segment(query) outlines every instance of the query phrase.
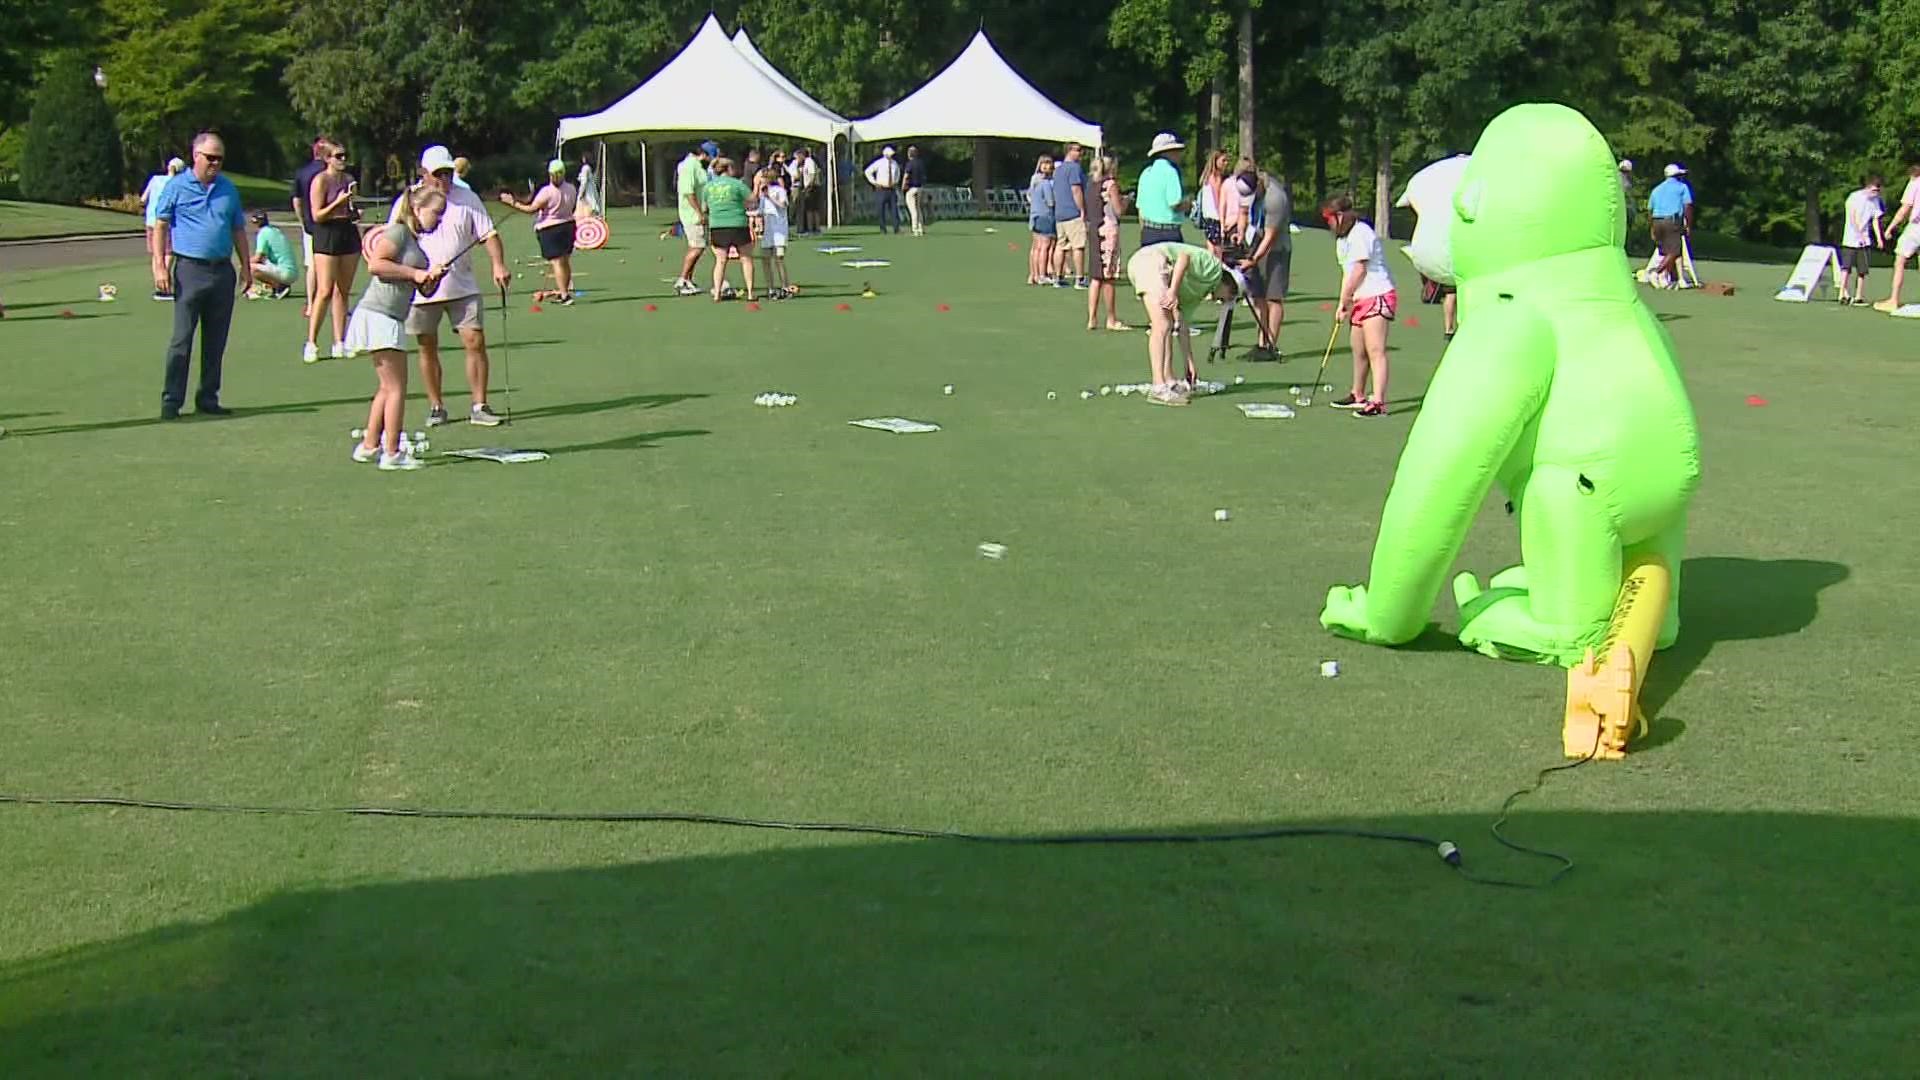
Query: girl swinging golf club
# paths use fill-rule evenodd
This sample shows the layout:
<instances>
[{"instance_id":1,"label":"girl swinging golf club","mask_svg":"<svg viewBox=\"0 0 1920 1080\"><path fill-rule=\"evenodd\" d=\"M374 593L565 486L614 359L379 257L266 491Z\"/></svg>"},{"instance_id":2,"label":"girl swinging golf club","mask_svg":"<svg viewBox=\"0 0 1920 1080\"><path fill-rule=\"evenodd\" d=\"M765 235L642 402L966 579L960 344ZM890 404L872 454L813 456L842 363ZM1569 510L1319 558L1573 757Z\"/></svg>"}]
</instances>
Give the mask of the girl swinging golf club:
<instances>
[{"instance_id":1,"label":"girl swinging golf club","mask_svg":"<svg viewBox=\"0 0 1920 1080\"><path fill-rule=\"evenodd\" d=\"M372 278L354 311L347 330L346 344L349 355L371 354L378 380L363 440L351 453L357 463L378 459L378 468L385 471L416 470L423 464L401 448L407 378L406 322L416 287L431 296L449 267L431 267L416 234L433 230L446 208L446 198L439 190L424 186L412 189L403 197L398 220L366 233L364 255Z\"/></svg>"}]
</instances>

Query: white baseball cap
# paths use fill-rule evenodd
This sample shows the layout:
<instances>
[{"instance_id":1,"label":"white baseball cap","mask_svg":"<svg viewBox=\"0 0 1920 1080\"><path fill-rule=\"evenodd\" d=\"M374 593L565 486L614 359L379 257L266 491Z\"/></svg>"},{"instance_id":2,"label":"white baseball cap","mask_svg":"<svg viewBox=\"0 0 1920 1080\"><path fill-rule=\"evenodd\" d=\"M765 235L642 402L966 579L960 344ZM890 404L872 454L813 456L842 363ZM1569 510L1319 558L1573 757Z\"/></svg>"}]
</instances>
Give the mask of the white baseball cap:
<instances>
[{"instance_id":1,"label":"white baseball cap","mask_svg":"<svg viewBox=\"0 0 1920 1080\"><path fill-rule=\"evenodd\" d=\"M455 170L454 157L445 145L431 145L423 151L420 161L420 168L422 172L429 174L444 170Z\"/></svg>"},{"instance_id":2,"label":"white baseball cap","mask_svg":"<svg viewBox=\"0 0 1920 1080\"><path fill-rule=\"evenodd\" d=\"M1664 176L1670 178L1686 174L1687 170L1677 163L1670 163L1664 167Z\"/></svg>"},{"instance_id":3,"label":"white baseball cap","mask_svg":"<svg viewBox=\"0 0 1920 1080\"><path fill-rule=\"evenodd\" d=\"M181 158L177 156L169 160L166 167L169 172L178 172L186 169L186 162Z\"/></svg>"},{"instance_id":4,"label":"white baseball cap","mask_svg":"<svg viewBox=\"0 0 1920 1080\"><path fill-rule=\"evenodd\" d=\"M1184 144L1177 135L1169 132L1163 132L1154 136L1149 151L1149 157L1155 156L1168 151L1184 149Z\"/></svg>"},{"instance_id":5,"label":"white baseball cap","mask_svg":"<svg viewBox=\"0 0 1920 1080\"><path fill-rule=\"evenodd\" d=\"M883 147L883 156L891 157L895 155L896 151L894 147L890 145Z\"/></svg>"},{"instance_id":6,"label":"white baseball cap","mask_svg":"<svg viewBox=\"0 0 1920 1080\"><path fill-rule=\"evenodd\" d=\"M567 171L568 167L565 160L561 158L554 158L549 161L548 166L548 171L550 175L564 175Z\"/></svg>"},{"instance_id":7,"label":"white baseball cap","mask_svg":"<svg viewBox=\"0 0 1920 1080\"><path fill-rule=\"evenodd\" d=\"M1622 172L1633 172L1634 164L1631 159L1621 159L1618 165L1618 170Z\"/></svg>"}]
</instances>

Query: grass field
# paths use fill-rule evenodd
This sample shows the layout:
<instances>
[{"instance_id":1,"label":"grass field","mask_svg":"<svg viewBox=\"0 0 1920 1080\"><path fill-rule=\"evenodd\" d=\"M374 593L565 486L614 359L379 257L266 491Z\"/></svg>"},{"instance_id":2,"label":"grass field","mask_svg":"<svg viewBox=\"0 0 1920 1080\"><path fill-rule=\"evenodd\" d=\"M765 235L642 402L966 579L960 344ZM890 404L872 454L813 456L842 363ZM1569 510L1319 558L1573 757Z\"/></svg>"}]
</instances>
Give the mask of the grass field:
<instances>
[{"instance_id":1,"label":"grass field","mask_svg":"<svg viewBox=\"0 0 1920 1080\"><path fill-rule=\"evenodd\" d=\"M82 206L71 206L0 199L0 241L49 237L142 232L143 220L137 215Z\"/></svg>"},{"instance_id":2,"label":"grass field","mask_svg":"<svg viewBox=\"0 0 1920 1080\"><path fill-rule=\"evenodd\" d=\"M1144 377L1144 337L1083 333L1083 295L1023 288L1018 226L942 222L925 241L851 235L890 268L855 272L801 243L792 261L806 297L759 311L666 296L678 248L626 213L610 250L581 256L583 304L510 314L513 427L445 429L434 449L506 443L551 451L537 466L442 460L419 474L380 474L346 460L373 379L359 361L301 366L295 303L242 304L227 361L228 421L156 422L167 310L143 300L91 303L102 279L137 294L138 264L9 278L0 341L3 790L249 803L696 812L1027 832L1333 824L1405 830L1455 840L1483 874L1542 875L1486 835L1501 798L1559 759L1560 672L1465 654L1438 633L1397 652L1331 639L1315 622L1327 586L1364 575L1380 502L1442 344L1437 308L1393 332L1395 416L1367 423L1318 407L1284 423L1242 420L1235 401L1281 400L1318 362L1334 270L1324 233L1300 235L1285 365L1217 365L1234 392L1176 411L1077 391ZM1863 311L1772 303L1783 268L1706 264L1739 294L1653 296L1683 358L1707 453L1685 569L1684 639L1653 667L1653 737L1626 761L1559 774L1515 813L1512 835L1575 857L1580 868L1544 893L1473 887L1420 848L1329 839L1193 847L1015 848L667 825L482 823L0 807L0 1075L1241 1074L1891 1075L1910 1071L1920 1015L1914 708L1916 326ZM1459 562L1484 574L1517 561L1515 530L1490 500ZM845 426L872 414L931 419L943 432L902 437ZM750 404L770 388L800 396L788 410Z\"/></svg>"}]
</instances>

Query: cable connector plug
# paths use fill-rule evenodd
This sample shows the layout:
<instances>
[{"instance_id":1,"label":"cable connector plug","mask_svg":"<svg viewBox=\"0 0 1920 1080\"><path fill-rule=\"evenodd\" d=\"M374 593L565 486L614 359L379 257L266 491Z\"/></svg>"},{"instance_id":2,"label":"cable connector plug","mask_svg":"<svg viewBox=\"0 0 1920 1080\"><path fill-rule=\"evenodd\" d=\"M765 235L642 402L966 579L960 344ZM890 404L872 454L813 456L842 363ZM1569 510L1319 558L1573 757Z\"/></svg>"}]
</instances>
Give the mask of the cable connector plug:
<instances>
[{"instance_id":1,"label":"cable connector plug","mask_svg":"<svg viewBox=\"0 0 1920 1080\"><path fill-rule=\"evenodd\" d=\"M1458 847L1452 841L1442 841L1436 846L1437 853L1444 862L1453 867L1460 867L1462 860L1462 855Z\"/></svg>"}]
</instances>

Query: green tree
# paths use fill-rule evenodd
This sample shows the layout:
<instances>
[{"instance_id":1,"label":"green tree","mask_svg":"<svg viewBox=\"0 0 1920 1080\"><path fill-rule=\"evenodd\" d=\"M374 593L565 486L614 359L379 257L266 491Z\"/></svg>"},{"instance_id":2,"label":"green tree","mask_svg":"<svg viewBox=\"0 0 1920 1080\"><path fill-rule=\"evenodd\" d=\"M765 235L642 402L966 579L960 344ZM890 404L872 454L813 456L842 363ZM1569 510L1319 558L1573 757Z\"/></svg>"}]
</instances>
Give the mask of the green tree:
<instances>
[{"instance_id":1,"label":"green tree","mask_svg":"<svg viewBox=\"0 0 1920 1080\"><path fill-rule=\"evenodd\" d=\"M98 8L92 0L8 0L0 17L0 127L24 120L31 101L28 91L36 84L36 77L51 50L80 46L90 39L88 29Z\"/></svg>"},{"instance_id":2,"label":"green tree","mask_svg":"<svg viewBox=\"0 0 1920 1080\"><path fill-rule=\"evenodd\" d=\"M113 114L93 78L93 66L76 52L59 56L49 62L35 94L21 168L20 190L26 198L45 202L78 203L85 199L117 197L123 193L123 159Z\"/></svg>"},{"instance_id":3,"label":"green tree","mask_svg":"<svg viewBox=\"0 0 1920 1080\"><path fill-rule=\"evenodd\" d=\"M125 146L135 159L155 163L182 152L198 130L221 129L237 166L268 168L278 165L277 153L263 153L291 118L278 78L292 52L292 37L287 28L292 0L118 0L107 10L111 32L104 47L108 100L118 117Z\"/></svg>"},{"instance_id":4,"label":"green tree","mask_svg":"<svg viewBox=\"0 0 1920 1080\"><path fill-rule=\"evenodd\" d=\"M1859 100L1859 89L1868 84L1866 38L1855 18L1856 7L1835 0L1714 0L1702 52L1705 63L1696 77L1697 92L1725 134L1727 159L1740 179L1727 215L1737 229L1774 238L1798 216L1810 243L1821 238L1821 201L1846 165L1858 160L1865 140ZM1805 198L1796 215L1789 200L1797 193Z\"/></svg>"}]
</instances>

